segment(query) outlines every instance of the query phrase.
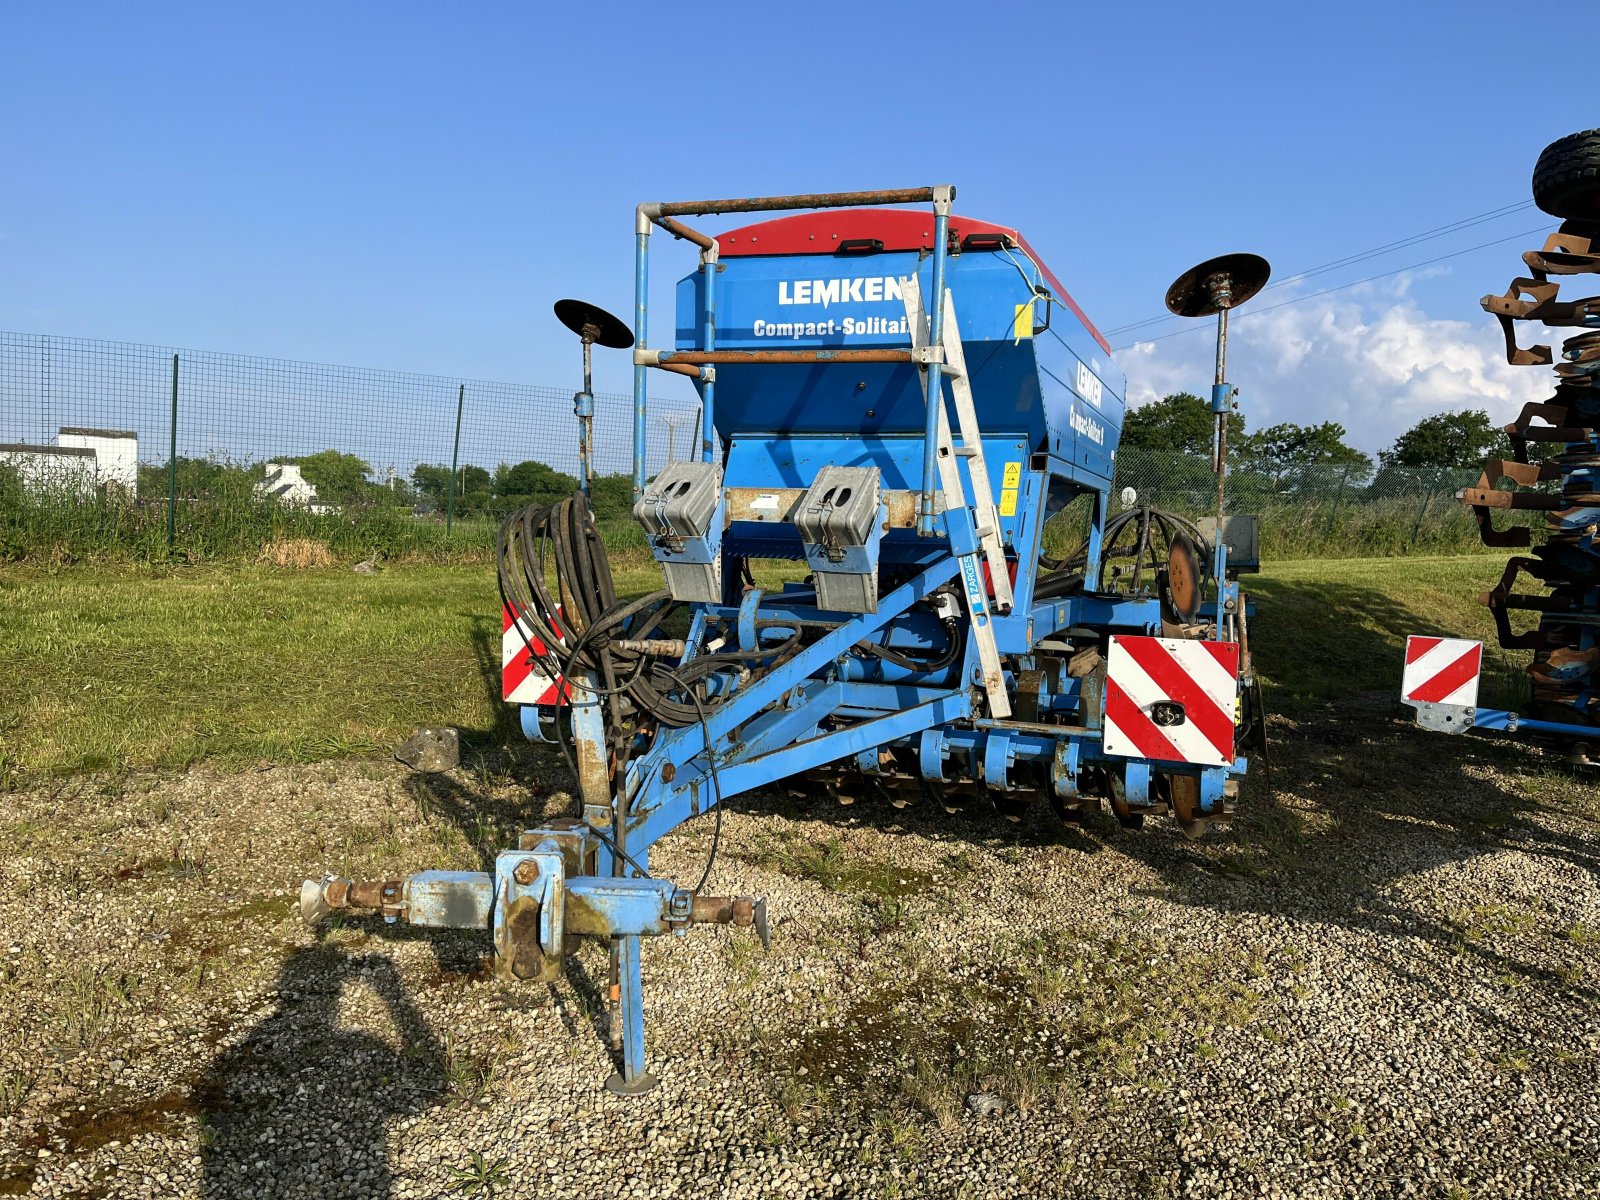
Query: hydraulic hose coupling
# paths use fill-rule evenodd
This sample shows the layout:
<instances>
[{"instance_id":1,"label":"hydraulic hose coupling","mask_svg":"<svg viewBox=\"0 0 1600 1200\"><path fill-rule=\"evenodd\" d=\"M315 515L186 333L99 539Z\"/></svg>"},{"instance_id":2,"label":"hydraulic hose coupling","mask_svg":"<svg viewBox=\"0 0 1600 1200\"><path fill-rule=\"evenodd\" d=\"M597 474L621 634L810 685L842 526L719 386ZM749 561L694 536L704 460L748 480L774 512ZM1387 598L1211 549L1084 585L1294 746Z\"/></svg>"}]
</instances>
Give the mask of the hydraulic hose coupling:
<instances>
[{"instance_id":1,"label":"hydraulic hose coupling","mask_svg":"<svg viewBox=\"0 0 1600 1200\"><path fill-rule=\"evenodd\" d=\"M696 893L691 900L689 918L692 923L709 923L730 924L737 927L753 927L764 949L770 949L770 931L766 898L705 896Z\"/></svg>"},{"instance_id":2,"label":"hydraulic hose coupling","mask_svg":"<svg viewBox=\"0 0 1600 1200\"><path fill-rule=\"evenodd\" d=\"M305 924L315 927L336 910L382 910L387 917L397 915L403 898L404 885L402 880L381 880L359 881L341 878L328 874L320 881L307 879L302 883L299 899L300 914Z\"/></svg>"}]
</instances>

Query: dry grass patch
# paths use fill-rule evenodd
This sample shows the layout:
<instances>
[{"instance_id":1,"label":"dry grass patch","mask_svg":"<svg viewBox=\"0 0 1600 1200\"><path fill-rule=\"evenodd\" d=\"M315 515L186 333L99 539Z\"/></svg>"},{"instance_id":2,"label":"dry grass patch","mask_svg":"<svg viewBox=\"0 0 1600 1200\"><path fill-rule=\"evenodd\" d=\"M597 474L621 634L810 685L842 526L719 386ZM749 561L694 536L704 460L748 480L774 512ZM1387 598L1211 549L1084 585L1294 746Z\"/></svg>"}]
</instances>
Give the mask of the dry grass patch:
<instances>
[{"instance_id":1,"label":"dry grass patch","mask_svg":"<svg viewBox=\"0 0 1600 1200\"><path fill-rule=\"evenodd\" d=\"M280 568L297 569L327 568L336 564L336 558L326 542L308 538L274 538L262 547L255 560L257 564Z\"/></svg>"}]
</instances>

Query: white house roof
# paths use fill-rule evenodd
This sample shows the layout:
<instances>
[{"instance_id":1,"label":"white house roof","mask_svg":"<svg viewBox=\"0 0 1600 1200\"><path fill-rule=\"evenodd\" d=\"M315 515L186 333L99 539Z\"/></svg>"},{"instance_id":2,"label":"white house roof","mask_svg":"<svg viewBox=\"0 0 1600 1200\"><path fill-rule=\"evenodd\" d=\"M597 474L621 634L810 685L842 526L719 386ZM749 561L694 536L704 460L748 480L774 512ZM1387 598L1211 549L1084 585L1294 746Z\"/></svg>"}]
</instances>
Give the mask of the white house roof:
<instances>
[{"instance_id":1,"label":"white house roof","mask_svg":"<svg viewBox=\"0 0 1600 1200\"><path fill-rule=\"evenodd\" d=\"M92 448L82 447L64 447L53 445L17 444L0 444L0 453L23 453L62 456L95 457L96 453Z\"/></svg>"}]
</instances>

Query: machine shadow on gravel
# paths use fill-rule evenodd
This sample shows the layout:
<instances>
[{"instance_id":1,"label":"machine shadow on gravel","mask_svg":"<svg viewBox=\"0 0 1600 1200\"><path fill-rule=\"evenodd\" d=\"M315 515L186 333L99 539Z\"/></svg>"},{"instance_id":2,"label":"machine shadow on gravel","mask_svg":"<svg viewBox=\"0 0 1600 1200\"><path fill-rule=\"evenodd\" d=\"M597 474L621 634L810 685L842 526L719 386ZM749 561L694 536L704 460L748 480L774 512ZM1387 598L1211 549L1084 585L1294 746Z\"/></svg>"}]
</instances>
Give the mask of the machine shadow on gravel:
<instances>
[{"instance_id":1,"label":"machine shadow on gravel","mask_svg":"<svg viewBox=\"0 0 1600 1200\"><path fill-rule=\"evenodd\" d=\"M392 1181L387 1142L390 1121L431 1108L446 1090L446 1068L437 1038L405 992L392 962L379 955L349 958L330 946L316 946L295 951L284 963L277 982L277 1010L213 1061L192 1095L202 1122L203 1176L200 1194L210 1200L233 1200L241 1196L390 1195ZM350 991L365 986L377 995L393 1028L388 1038L344 1023L340 1009Z\"/></svg>"},{"instance_id":2,"label":"machine shadow on gravel","mask_svg":"<svg viewBox=\"0 0 1600 1200\"><path fill-rule=\"evenodd\" d=\"M1429 911L1394 890L1401 881L1512 849L1600 875L1595 846L1538 820L1543 806L1500 785L1493 777L1502 772L1525 775L1564 769L1529 748L1464 738L1447 740L1413 729L1366 696L1348 696L1274 723L1274 796L1258 780L1248 798L1249 816L1213 843L1187 843L1175 837L1122 836L1116 846L1158 872L1169 885L1168 899L1221 912L1259 914L1376 933L1385 938L1372 962L1415 984L1439 985L1432 968L1404 950L1409 939L1420 938L1473 963L1484 973L1540 985L1547 1002L1591 1007L1600 997L1594 986L1562 978L1552 967L1495 949L1471 934L1472 912ZM1484 1021L1503 1023L1493 1012L1478 1009Z\"/></svg>"},{"instance_id":3,"label":"machine shadow on gravel","mask_svg":"<svg viewBox=\"0 0 1600 1200\"><path fill-rule=\"evenodd\" d=\"M1420 937L1477 961L1490 974L1512 976L1560 992L1572 1003L1600 1001L1595 988L1563 979L1546 965L1511 957L1467 935L1459 923L1396 898L1391 888L1400 880L1512 848L1600 875L1595 845L1542 821L1543 804L1500 783L1499 777L1567 773L1558 758L1529 747L1471 737L1443 738L1418 731L1403 715L1397 699L1406 633L1445 633L1437 621L1374 589L1333 584L1279 589L1261 598L1292 613L1255 643L1256 664L1270 682L1268 710L1285 710L1270 721L1272 771L1252 772L1236 824L1190 843L1163 819L1129 831L1090 809L1079 824L1058 821L1041 798L1014 824L978 796L962 813L950 814L926 801L898 810L870 793L846 808L818 789L801 796L758 792L729 799L730 810L951 841L1025 848L1053 845L1084 853L1116 851L1146 865L1166 880L1168 899L1200 907L1334 924L1402 939ZM1341 624L1336 647L1295 634L1318 611L1357 614L1360 619ZM1521 676L1485 671L1486 691L1512 692ZM1397 954L1387 965L1401 975L1411 970ZM1573 776L1572 788L1594 787L1597 783Z\"/></svg>"}]
</instances>

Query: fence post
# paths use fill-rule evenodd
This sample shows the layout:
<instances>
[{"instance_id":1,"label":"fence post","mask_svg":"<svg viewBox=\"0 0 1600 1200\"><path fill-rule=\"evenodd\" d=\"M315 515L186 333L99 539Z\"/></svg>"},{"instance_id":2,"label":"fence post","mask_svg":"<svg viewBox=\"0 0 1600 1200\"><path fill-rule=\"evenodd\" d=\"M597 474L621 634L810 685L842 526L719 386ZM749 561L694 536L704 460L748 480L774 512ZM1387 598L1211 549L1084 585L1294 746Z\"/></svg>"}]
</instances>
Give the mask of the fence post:
<instances>
[{"instance_id":1,"label":"fence post","mask_svg":"<svg viewBox=\"0 0 1600 1200\"><path fill-rule=\"evenodd\" d=\"M1324 533L1324 540L1331 536L1335 518L1341 502L1349 477L1351 466L1347 463L1342 473L1340 483L1331 506L1329 516Z\"/></svg>"},{"instance_id":2,"label":"fence post","mask_svg":"<svg viewBox=\"0 0 1600 1200\"><path fill-rule=\"evenodd\" d=\"M453 514L456 491L460 434L465 387L464 383L459 386L458 400L448 493L446 537L450 537L453 524Z\"/></svg>"},{"instance_id":3,"label":"fence post","mask_svg":"<svg viewBox=\"0 0 1600 1200\"><path fill-rule=\"evenodd\" d=\"M171 389L171 404L169 430L168 494L166 541L169 553L175 545L175 514L176 506L178 394L179 384L179 355L174 353L172 360Z\"/></svg>"}]
</instances>

